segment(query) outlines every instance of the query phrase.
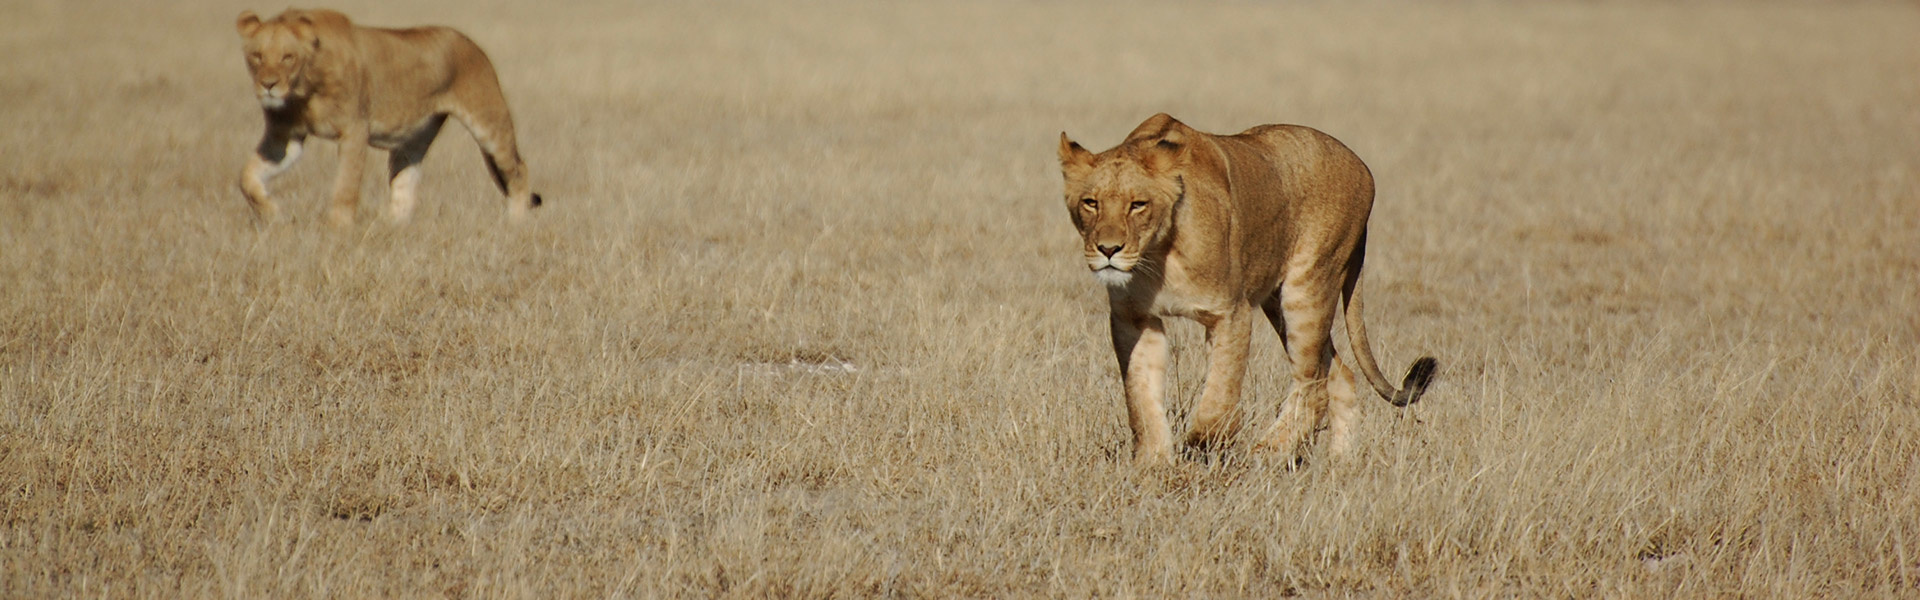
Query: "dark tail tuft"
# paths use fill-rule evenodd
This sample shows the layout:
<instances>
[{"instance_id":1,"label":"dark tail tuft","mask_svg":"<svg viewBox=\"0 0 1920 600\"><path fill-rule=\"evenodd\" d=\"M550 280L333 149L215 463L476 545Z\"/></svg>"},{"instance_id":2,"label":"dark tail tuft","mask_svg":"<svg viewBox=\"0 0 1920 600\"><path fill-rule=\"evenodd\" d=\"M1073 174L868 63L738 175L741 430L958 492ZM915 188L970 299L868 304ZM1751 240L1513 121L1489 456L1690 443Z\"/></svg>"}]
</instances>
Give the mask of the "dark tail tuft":
<instances>
[{"instance_id":1,"label":"dark tail tuft","mask_svg":"<svg viewBox=\"0 0 1920 600\"><path fill-rule=\"evenodd\" d=\"M1434 377L1437 369L1437 361L1432 357L1422 357L1414 362L1404 380L1400 390L1389 402L1397 407L1404 407L1412 404L1417 401L1429 385Z\"/></svg>"},{"instance_id":2,"label":"dark tail tuft","mask_svg":"<svg viewBox=\"0 0 1920 600\"><path fill-rule=\"evenodd\" d=\"M538 207L542 206L543 202L542 197L536 193L532 194L531 203L532 207Z\"/></svg>"}]
</instances>

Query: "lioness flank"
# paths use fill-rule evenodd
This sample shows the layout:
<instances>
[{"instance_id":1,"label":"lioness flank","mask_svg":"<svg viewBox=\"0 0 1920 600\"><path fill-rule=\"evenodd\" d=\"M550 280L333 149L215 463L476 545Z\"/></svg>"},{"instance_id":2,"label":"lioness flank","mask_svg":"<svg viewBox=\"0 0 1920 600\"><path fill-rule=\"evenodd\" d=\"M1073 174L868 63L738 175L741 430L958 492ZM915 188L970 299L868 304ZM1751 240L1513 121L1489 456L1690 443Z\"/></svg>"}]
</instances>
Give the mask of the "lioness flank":
<instances>
[{"instance_id":1,"label":"lioness flank","mask_svg":"<svg viewBox=\"0 0 1920 600\"><path fill-rule=\"evenodd\" d=\"M1162 402L1169 350L1163 317L1187 317L1204 325L1209 346L1206 385L1184 443L1202 447L1230 439L1241 425L1237 405L1246 368L1253 314L1262 312L1280 336L1294 368L1293 387L1278 418L1259 441L1255 449L1277 452L1289 466L1307 437L1322 425L1330 429L1332 455L1351 453L1356 416L1354 377L1343 358L1356 362L1375 391L1397 407L1416 402L1433 377L1437 362L1429 356L1416 360L1398 390L1381 373L1369 348L1358 289L1374 187L1368 167L1342 143L1316 129L1266 124L1229 137L1202 133L1162 113L1143 122L1117 147L1095 155L1062 134L1059 146L1067 211L1082 236L1087 266L1109 292L1112 342L1123 379L1136 464L1171 462L1171 434ZM1353 357L1336 357L1330 334L1337 305L1343 301Z\"/></svg>"},{"instance_id":2,"label":"lioness flank","mask_svg":"<svg viewBox=\"0 0 1920 600\"><path fill-rule=\"evenodd\" d=\"M476 139L496 184L507 196L508 217L518 218L543 201L531 191L527 169L518 154L513 123L493 67L481 48L458 31L444 27L386 29L354 26L345 15L334 11L289 9L264 22L252 11L243 12L237 21L255 93L265 115L265 134L243 170L239 185L258 217L268 222L279 220L279 210L267 188L267 181L296 162L308 135L338 141L339 171L333 187L328 217L333 224L351 223L357 208L367 145L387 150L391 193L389 215L396 222L406 221L415 205L420 163L449 115L460 122Z\"/></svg>"}]
</instances>

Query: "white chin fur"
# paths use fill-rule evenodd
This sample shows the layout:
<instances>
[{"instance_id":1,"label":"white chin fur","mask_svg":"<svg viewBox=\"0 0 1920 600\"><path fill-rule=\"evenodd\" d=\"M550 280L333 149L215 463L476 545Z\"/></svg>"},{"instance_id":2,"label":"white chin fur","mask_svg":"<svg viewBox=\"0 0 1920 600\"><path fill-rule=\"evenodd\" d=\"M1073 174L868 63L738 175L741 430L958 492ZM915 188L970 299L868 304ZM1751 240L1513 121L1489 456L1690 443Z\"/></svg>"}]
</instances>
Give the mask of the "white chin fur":
<instances>
[{"instance_id":1,"label":"white chin fur","mask_svg":"<svg viewBox=\"0 0 1920 600\"><path fill-rule=\"evenodd\" d=\"M1131 280L1131 273L1114 268L1109 267L1094 271L1094 277L1107 286L1116 288L1125 286Z\"/></svg>"},{"instance_id":2,"label":"white chin fur","mask_svg":"<svg viewBox=\"0 0 1920 600\"><path fill-rule=\"evenodd\" d=\"M264 94L259 96L260 103L264 108L271 109L277 109L285 106L285 99L283 98Z\"/></svg>"}]
</instances>

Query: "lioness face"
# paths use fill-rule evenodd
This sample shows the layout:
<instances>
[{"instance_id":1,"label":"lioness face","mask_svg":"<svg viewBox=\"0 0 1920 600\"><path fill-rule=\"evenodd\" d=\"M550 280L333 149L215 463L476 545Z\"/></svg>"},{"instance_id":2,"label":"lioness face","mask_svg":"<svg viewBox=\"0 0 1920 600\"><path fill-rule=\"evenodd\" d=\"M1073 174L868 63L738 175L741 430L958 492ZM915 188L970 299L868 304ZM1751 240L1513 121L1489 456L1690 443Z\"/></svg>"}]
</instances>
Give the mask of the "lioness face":
<instances>
[{"instance_id":1,"label":"lioness face","mask_svg":"<svg viewBox=\"0 0 1920 600\"><path fill-rule=\"evenodd\" d=\"M307 70L318 47L318 40L311 23L287 19L283 16L264 22L249 11L242 15L237 25L243 38L247 64L252 77L257 98L264 108L275 109L284 107L289 99L303 97L309 93L307 82Z\"/></svg>"},{"instance_id":2,"label":"lioness face","mask_svg":"<svg viewBox=\"0 0 1920 600\"><path fill-rule=\"evenodd\" d=\"M1094 156L1062 135L1062 162L1065 179L1065 198L1070 217L1083 238L1083 253L1089 268L1100 281L1111 287L1123 287L1130 282L1138 267L1150 263L1155 252L1164 248L1172 230L1174 210L1182 195L1183 186L1178 174L1169 172L1166 161L1150 154L1162 150L1157 148L1136 148L1125 145Z\"/></svg>"}]
</instances>

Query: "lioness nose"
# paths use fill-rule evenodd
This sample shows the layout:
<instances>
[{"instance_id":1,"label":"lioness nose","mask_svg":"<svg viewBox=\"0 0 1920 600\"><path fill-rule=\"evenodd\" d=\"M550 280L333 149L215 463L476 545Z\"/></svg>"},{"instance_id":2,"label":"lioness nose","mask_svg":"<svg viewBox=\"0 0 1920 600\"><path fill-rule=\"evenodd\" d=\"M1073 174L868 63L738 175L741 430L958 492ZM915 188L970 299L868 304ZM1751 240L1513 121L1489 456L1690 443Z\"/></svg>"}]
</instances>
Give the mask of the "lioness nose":
<instances>
[{"instance_id":1,"label":"lioness nose","mask_svg":"<svg viewBox=\"0 0 1920 600\"><path fill-rule=\"evenodd\" d=\"M278 81L277 77L273 78L264 78L261 80L261 84L263 87L271 89L277 85Z\"/></svg>"},{"instance_id":2,"label":"lioness nose","mask_svg":"<svg viewBox=\"0 0 1920 600\"><path fill-rule=\"evenodd\" d=\"M1100 244L1096 246L1102 254L1110 258L1119 251L1122 247L1121 245L1116 245Z\"/></svg>"}]
</instances>

